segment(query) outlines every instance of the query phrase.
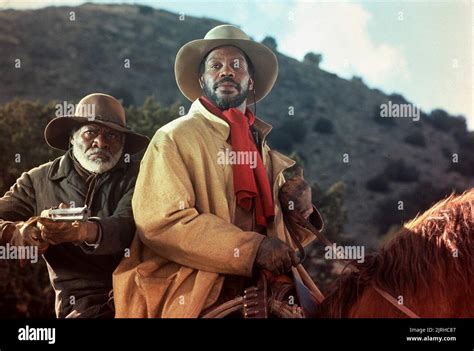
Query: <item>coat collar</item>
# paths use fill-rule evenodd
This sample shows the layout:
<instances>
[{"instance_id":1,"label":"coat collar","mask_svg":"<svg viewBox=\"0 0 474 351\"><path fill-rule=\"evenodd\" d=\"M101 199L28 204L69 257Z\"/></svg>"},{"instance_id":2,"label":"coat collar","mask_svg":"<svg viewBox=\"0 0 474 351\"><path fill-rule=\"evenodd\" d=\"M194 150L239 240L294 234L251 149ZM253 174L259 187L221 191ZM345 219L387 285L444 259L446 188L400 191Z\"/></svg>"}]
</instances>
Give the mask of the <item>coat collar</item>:
<instances>
[{"instance_id":1,"label":"coat collar","mask_svg":"<svg viewBox=\"0 0 474 351\"><path fill-rule=\"evenodd\" d=\"M196 99L191 106L190 110L190 114L197 113L201 115L209 121L212 128L216 131L220 138L225 141L228 139L230 132L230 126L221 118L213 114L206 109L198 99ZM256 117L253 125L255 129L258 133L262 141L266 139L267 135L269 134L273 127L271 125Z\"/></svg>"},{"instance_id":2,"label":"coat collar","mask_svg":"<svg viewBox=\"0 0 474 351\"><path fill-rule=\"evenodd\" d=\"M69 156L68 153L67 153L62 156L54 160L49 170L48 175L48 179L53 180L59 180L59 179L67 177L70 173L73 166L72 161Z\"/></svg>"},{"instance_id":3,"label":"coat collar","mask_svg":"<svg viewBox=\"0 0 474 351\"><path fill-rule=\"evenodd\" d=\"M189 113L192 115L195 114L199 116L203 116L211 127L223 141L227 141L230 133L230 126L224 120L208 111L197 98L191 106ZM274 150L270 150L270 155L272 164L271 168L267 169L267 173L273 177L272 179L276 180L281 172L291 167L295 164L295 161L288 157ZM266 138L272 129L271 125L256 117L253 126L258 133L263 145ZM263 160L265 165L269 165L267 158L266 160L267 155L265 155Z\"/></svg>"},{"instance_id":4,"label":"coat collar","mask_svg":"<svg viewBox=\"0 0 474 351\"><path fill-rule=\"evenodd\" d=\"M295 165L296 163L295 161L281 153L275 150L270 150L269 153L271 158L273 173L273 179L277 179L278 175L287 169L288 169Z\"/></svg>"},{"instance_id":5,"label":"coat collar","mask_svg":"<svg viewBox=\"0 0 474 351\"><path fill-rule=\"evenodd\" d=\"M68 185L77 190L82 196L86 197L87 190L86 183L74 169L73 162L68 152L62 156L53 161L48 173L48 179L55 181L61 181L66 178Z\"/></svg>"}]
</instances>

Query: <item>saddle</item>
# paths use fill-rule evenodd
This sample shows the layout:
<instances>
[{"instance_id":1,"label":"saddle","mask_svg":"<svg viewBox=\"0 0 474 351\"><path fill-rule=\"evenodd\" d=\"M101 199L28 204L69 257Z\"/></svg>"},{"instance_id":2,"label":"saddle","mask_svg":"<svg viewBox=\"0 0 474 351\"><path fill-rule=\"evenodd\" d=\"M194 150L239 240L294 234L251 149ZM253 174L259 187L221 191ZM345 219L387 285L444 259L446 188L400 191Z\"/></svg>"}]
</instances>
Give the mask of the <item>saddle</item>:
<instances>
[{"instance_id":1,"label":"saddle","mask_svg":"<svg viewBox=\"0 0 474 351\"><path fill-rule=\"evenodd\" d=\"M285 276L280 276L274 277L267 271L261 271L255 285L244 290L244 294L216 307L202 316L202 318L222 318L240 310L243 318L268 318L272 317L281 318L305 318L302 308L296 304L297 298L295 294L295 286L289 277Z\"/></svg>"}]
</instances>

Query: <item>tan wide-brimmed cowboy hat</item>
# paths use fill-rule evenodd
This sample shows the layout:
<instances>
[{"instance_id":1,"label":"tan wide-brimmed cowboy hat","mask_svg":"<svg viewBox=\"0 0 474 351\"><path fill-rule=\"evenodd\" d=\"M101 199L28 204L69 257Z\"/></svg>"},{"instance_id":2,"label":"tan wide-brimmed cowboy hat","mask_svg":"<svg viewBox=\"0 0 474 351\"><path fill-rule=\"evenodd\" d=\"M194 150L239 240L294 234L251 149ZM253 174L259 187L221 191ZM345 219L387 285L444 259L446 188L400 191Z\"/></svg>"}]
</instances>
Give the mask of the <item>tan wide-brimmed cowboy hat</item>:
<instances>
[{"instance_id":1,"label":"tan wide-brimmed cowboy hat","mask_svg":"<svg viewBox=\"0 0 474 351\"><path fill-rule=\"evenodd\" d=\"M204 93L199 84L199 66L202 60L214 49L221 46L234 46L242 50L250 59L254 67L255 74L254 78L255 96L256 101L263 99L271 90L276 80L278 73L278 64L276 56L269 48L264 45L251 40L241 29L231 25L220 25L210 30L203 39L195 40L188 43L181 47L176 57L175 64L175 73L177 84L182 93L190 100L194 101ZM254 102L253 97L247 102L248 106Z\"/></svg>"},{"instance_id":2,"label":"tan wide-brimmed cowboy hat","mask_svg":"<svg viewBox=\"0 0 474 351\"><path fill-rule=\"evenodd\" d=\"M94 93L83 98L76 106L74 115L70 116L59 116L50 121L46 127L44 132L44 136L47 143L53 148L61 150L68 150L70 146L70 139L72 131L85 124L95 123L100 124L120 132L125 133L125 142L123 152L133 154L139 152L147 146L149 139L147 136L134 132L126 126L125 110L120 102L110 95L99 93Z\"/></svg>"}]
</instances>

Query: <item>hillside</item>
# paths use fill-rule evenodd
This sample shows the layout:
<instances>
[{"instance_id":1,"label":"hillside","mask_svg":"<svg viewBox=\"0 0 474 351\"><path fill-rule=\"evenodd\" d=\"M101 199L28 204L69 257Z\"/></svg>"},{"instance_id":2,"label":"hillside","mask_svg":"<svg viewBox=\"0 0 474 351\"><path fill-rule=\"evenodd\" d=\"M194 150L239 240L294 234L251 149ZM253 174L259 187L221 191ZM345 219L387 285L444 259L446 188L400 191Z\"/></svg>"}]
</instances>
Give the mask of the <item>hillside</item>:
<instances>
[{"instance_id":1,"label":"hillside","mask_svg":"<svg viewBox=\"0 0 474 351\"><path fill-rule=\"evenodd\" d=\"M280 67L280 74L274 90L258 107L258 115L276 127L269 142L272 146L287 153L295 151L304 162L307 178L324 189L341 180L345 185L344 205L348 215L344 230L345 237L355 242L375 247L390 226L410 217L453 189L460 191L474 185L473 174L461 141L470 140L462 118L449 116L441 110L431 113L425 112L418 123L408 118L382 119L378 114L380 105L389 102L406 103L401 95L387 95L376 89L369 88L358 78L347 80L320 69L314 60L299 61L278 53L275 45ZM51 7L39 10L17 11L10 10L0 11L0 65L1 69L0 92L0 104L16 98L47 102L51 100L74 101L93 91L106 92L123 99L126 104L141 105L148 96L153 96L165 106L178 102L188 107L189 103L182 96L175 83L173 71L175 54L183 44L193 39L202 38L209 29L221 23L212 19L187 17L181 22L179 15L142 6L122 5L97 5L88 4L78 7ZM462 169L453 170L453 154L458 154ZM16 59L21 59L21 68L15 67ZM400 212L399 201L403 201L405 207ZM76 19L71 22L72 10Z\"/></svg>"}]
</instances>

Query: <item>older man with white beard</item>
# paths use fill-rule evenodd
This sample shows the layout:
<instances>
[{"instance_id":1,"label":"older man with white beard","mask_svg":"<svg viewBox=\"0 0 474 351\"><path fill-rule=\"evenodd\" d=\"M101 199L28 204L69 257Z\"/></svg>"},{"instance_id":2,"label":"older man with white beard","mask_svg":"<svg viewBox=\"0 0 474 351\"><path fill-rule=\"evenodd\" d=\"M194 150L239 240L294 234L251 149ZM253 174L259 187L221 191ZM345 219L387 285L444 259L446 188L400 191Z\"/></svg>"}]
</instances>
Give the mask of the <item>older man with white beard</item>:
<instances>
[{"instance_id":1,"label":"older man with white beard","mask_svg":"<svg viewBox=\"0 0 474 351\"><path fill-rule=\"evenodd\" d=\"M130 159L130 155L138 152L148 145L148 137L132 132L126 125L125 112L119 101L107 94L91 94L82 99L77 106L75 115L54 118L45 128L45 140L51 147L67 151L63 156L24 173L0 200L0 245L9 244L13 246L36 248L46 261L51 283L56 293L56 315L60 318L113 317L113 311L108 303L110 292L112 288L112 272L120 261L132 239L135 229L131 206L131 200L138 171L138 164ZM84 207L90 209L90 217L84 221L64 221L47 218L47 211L54 207Z\"/></svg>"},{"instance_id":2,"label":"older man with white beard","mask_svg":"<svg viewBox=\"0 0 474 351\"><path fill-rule=\"evenodd\" d=\"M124 135L112 130L109 128L101 128L95 124L88 124L73 132L71 143L73 147L73 154L77 161L85 167L89 172L100 174L109 171L118 161L122 155L124 143ZM102 135L108 135L111 147L119 146L119 149L112 152L105 148L101 147L100 140L98 138L96 146L86 149L87 145L85 142L89 141L102 133Z\"/></svg>"}]
</instances>

